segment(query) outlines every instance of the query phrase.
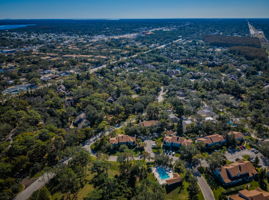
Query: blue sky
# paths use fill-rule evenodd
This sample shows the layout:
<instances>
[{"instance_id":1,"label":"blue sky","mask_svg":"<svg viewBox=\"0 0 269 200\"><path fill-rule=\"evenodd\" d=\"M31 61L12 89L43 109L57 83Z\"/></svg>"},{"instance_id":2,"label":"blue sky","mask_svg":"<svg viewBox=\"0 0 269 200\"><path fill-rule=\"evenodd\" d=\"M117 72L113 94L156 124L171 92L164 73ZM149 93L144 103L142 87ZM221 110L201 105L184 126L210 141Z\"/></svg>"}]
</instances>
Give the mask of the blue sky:
<instances>
[{"instance_id":1,"label":"blue sky","mask_svg":"<svg viewBox=\"0 0 269 200\"><path fill-rule=\"evenodd\" d=\"M9 18L18 19L27 19L31 18L35 19L66 18L70 19L93 18L97 19L104 18L174 18L269 18L269 0L0 0L0 18L3 19Z\"/></svg>"}]
</instances>

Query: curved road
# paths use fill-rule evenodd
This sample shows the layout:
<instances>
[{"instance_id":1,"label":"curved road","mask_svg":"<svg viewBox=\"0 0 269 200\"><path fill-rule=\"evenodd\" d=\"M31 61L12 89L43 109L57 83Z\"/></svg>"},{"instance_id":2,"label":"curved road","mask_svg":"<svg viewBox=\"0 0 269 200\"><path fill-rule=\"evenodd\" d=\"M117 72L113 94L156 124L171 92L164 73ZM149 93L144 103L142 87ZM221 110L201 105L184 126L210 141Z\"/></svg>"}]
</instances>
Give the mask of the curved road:
<instances>
[{"instance_id":1,"label":"curved road","mask_svg":"<svg viewBox=\"0 0 269 200\"><path fill-rule=\"evenodd\" d=\"M203 176L197 176L198 185L200 188L202 192L203 196L205 200L215 200L215 198L213 192L208 184L206 180Z\"/></svg>"}]
</instances>

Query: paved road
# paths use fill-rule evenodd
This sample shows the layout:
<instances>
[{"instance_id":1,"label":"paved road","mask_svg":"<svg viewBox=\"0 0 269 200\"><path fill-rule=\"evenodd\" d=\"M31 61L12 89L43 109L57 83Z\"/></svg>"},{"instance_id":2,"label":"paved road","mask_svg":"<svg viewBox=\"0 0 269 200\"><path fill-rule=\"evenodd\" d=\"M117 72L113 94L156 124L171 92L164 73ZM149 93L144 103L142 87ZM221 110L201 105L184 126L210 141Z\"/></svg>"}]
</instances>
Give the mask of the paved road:
<instances>
[{"instance_id":1,"label":"paved road","mask_svg":"<svg viewBox=\"0 0 269 200\"><path fill-rule=\"evenodd\" d=\"M150 140L146 140L144 141L145 145L145 150L150 156L150 158L154 159L155 157L155 155L153 151L152 150L152 146L156 144L154 141Z\"/></svg>"},{"instance_id":2,"label":"paved road","mask_svg":"<svg viewBox=\"0 0 269 200\"><path fill-rule=\"evenodd\" d=\"M54 173L46 173L40 177L28 187L23 191L17 195L14 199L15 200L25 200L29 199L34 192L41 188L49 182L55 175Z\"/></svg>"},{"instance_id":3,"label":"paved road","mask_svg":"<svg viewBox=\"0 0 269 200\"><path fill-rule=\"evenodd\" d=\"M203 176L197 176L198 185L200 188L202 192L203 196L205 200L215 200L215 198L213 192L208 184L206 180Z\"/></svg>"}]
</instances>

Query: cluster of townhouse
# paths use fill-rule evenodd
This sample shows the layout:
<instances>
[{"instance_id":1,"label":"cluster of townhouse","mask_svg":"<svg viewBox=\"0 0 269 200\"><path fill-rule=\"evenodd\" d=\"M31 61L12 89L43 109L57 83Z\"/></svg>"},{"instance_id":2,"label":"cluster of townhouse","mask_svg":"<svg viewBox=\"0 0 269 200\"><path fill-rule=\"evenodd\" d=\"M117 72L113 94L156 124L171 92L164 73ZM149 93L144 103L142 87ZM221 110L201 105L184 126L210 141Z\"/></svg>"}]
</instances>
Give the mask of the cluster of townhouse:
<instances>
[{"instance_id":1,"label":"cluster of townhouse","mask_svg":"<svg viewBox=\"0 0 269 200\"><path fill-rule=\"evenodd\" d=\"M228 200L268 200L269 198L269 192L263 191L262 189L258 188L254 190L245 190L247 189L239 191L238 194L232 195L228 197Z\"/></svg>"},{"instance_id":2,"label":"cluster of townhouse","mask_svg":"<svg viewBox=\"0 0 269 200\"><path fill-rule=\"evenodd\" d=\"M165 136L163 142L164 147L174 147L187 146L192 144L194 142L190 139L187 139L183 137L178 137L175 132L173 132L167 131ZM196 139L196 143L201 143L205 145L205 147L209 148L210 147L222 146L223 145L227 142L225 137L221 135L217 134L212 134L214 135L210 135ZM244 137L244 136L241 132L231 131L226 135L233 137L237 142L243 141Z\"/></svg>"},{"instance_id":3,"label":"cluster of townhouse","mask_svg":"<svg viewBox=\"0 0 269 200\"><path fill-rule=\"evenodd\" d=\"M213 134L213 135L206 136L201 138L199 138L195 141L198 142L199 144L199 142L204 144L206 147L210 147L214 146L221 145L225 144L226 140L222 135L217 134Z\"/></svg>"},{"instance_id":4,"label":"cluster of townhouse","mask_svg":"<svg viewBox=\"0 0 269 200\"><path fill-rule=\"evenodd\" d=\"M213 171L215 178L225 187L231 187L236 185L245 183L250 182L258 175L258 172L250 161L242 161L240 160L233 163L219 167ZM269 193L262 190L258 188L254 190L242 190L235 194L228 197L229 200L269 200ZM166 131L165 136L163 140L163 146L171 148L174 147L178 148L182 146L188 146L193 144L193 140L182 137L176 136L176 132L170 131ZM226 144L226 138L221 135L217 134L211 135L196 139L195 143L203 143L207 147L214 147ZM114 146L125 144L125 145L132 146L136 144L136 138L126 135L120 134L115 137L109 139L110 144ZM172 174L174 175L164 181L162 179L161 183L167 186L171 186L180 183L182 180L179 174ZM231 131L226 135L232 137L237 141L242 141L244 138L244 136L241 132ZM148 127L157 124L157 121L148 121L140 124L142 126Z\"/></svg>"},{"instance_id":5,"label":"cluster of townhouse","mask_svg":"<svg viewBox=\"0 0 269 200\"><path fill-rule=\"evenodd\" d=\"M214 172L214 174L219 181L225 186L232 186L238 184L252 181L257 174L258 174L255 168L250 161L238 161L227 165L223 166L218 169L217 168Z\"/></svg>"},{"instance_id":6,"label":"cluster of townhouse","mask_svg":"<svg viewBox=\"0 0 269 200\"><path fill-rule=\"evenodd\" d=\"M167 135L169 136L165 136L164 139L163 143L164 147L178 147L191 145L194 142L190 139L187 139L183 137L179 137L175 135Z\"/></svg>"}]
</instances>

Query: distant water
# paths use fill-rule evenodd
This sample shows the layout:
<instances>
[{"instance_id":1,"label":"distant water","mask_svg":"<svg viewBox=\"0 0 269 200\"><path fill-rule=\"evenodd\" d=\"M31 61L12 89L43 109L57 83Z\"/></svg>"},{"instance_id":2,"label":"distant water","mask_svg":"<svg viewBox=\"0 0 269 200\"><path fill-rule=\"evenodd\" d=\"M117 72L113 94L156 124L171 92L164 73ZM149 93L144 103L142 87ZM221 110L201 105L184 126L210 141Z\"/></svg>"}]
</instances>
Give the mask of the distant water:
<instances>
[{"instance_id":1,"label":"distant water","mask_svg":"<svg viewBox=\"0 0 269 200\"><path fill-rule=\"evenodd\" d=\"M36 24L21 24L19 25L0 25L0 30L9 30L13 29L24 28L29 26L33 26Z\"/></svg>"}]
</instances>

